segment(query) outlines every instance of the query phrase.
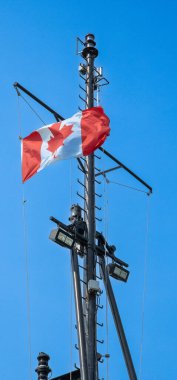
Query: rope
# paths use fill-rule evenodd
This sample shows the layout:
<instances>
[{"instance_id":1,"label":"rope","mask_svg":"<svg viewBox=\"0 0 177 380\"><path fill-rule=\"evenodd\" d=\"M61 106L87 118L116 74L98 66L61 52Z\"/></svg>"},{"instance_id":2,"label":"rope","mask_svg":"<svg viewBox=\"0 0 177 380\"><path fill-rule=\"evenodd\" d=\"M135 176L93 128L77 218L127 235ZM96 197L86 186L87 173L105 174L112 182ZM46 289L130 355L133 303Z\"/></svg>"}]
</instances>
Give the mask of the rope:
<instances>
[{"instance_id":1,"label":"rope","mask_svg":"<svg viewBox=\"0 0 177 380\"><path fill-rule=\"evenodd\" d=\"M72 284L73 280L72 271L72 267L71 258L70 263L70 380L72 380L72 374L73 356L73 337L72 333L73 327L73 310L72 306L73 302L73 286ZM72 206L73 196L73 184L72 180L73 168L73 162L71 158L70 163L69 177L70 189L70 203Z\"/></svg>"},{"instance_id":2,"label":"rope","mask_svg":"<svg viewBox=\"0 0 177 380\"><path fill-rule=\"evenodd\" d=\"M144 330L145 310L145 305L147 290L147 279L148 259L148 252L149 234L150 214L150 199L148 196L147 202L146 221L146 227L145 246L144 266L144 282L143 286L142 305L142 317L141 330L140 349L140 353L139 372L139 380L143 379L142 378L142 368L143 350Z\"/></svg>"},{"instance_id":3,"label":"rope","mask_svg":"<svg viewBox=\"0 0 177 380\"><path fill-rule=\"evenodd\" d=\"M108 300L107 291L106 294L106 305L105 310L106 328L106 380L109 380L109 358L107 355L109 352L109 323L108 304ZM108 239L108 192L107 183L105 179L104 184L104 219L105 223L104 227L105 233L104 233L106 242ZM106 245L105 247L105 273L106 271L106 267L108 263L108 258L106 254ZM106 278L106 283L107 281L107 276Z\"/></svg>"},{"instance_id":4,"label":"rope","mask_svg":"<svg viewBox=\"0 0 177 380\"><path fill-rule=\"evenodd\" d=\"M109 184L110 183L118 185L129 189L132 190L144 193L148 195L150 195L149 192L147 192L138 188L134 187L128 185L113 181L111 181L104 175L105 178L107 183Z\"/></svg>"},{"instance_id":5,"label":"rope","mask_svg":"<svg viewBox=\"0 0 177 380\"><path fill-rule=\"evenodd\" d=\"M24 191L24 187L22 187L22 211L23 231L23 238L24 246L25 262L26 282L26 305L27 315L28 335L28 344L29 364L29 379L32 380L32 358L31 339L31 331L30 310L30 297L29 276L28 255L28 246L27 231L27 227L26 206L26 201ZM20 96L19 91L17 91L18 101L18 125L20 136L19 136L21 139L22 129L22 122L20 105L20 101L19 96Z\"/></svg>"},{"instance_id":6,"label":"rope","mask_svg":"<svg viewBox=\"0 0 177 380\"><path fill-rule=\"evenodd\" d=\"M30 311L30 293L29 278L29 274L28 255L28 246L27 231L27 227L26 208L26 201L24 195L24 189L23 191L23 198L22 202L23 210L23 223L24 243L25 262L26 282L26 304L27 314L28 334L28 341L29 361L29 379L32 380L32 358L31 339L31 330Z\"/></svg>"},{"instance_id":7,"label":"rope","mask_svg":"<svg viewBox=\"0 0 177 380\"><path fill-rule=\"evenodd\" d=\"M16 89L18 97L18 99L21 95L21 97L31 110L40 120L44 125L47 125L37 112L26 99L21 93L20 91Z\"/></svg>"},{"instance_id":8,"label":"rope","mask_svg":"<svg viewBox=\"0 0 177 380\"><path fill-rule=\"evenodd\" d=\"M73 301L73 288L72 284L73 278L72 280L72 276L71 259L70 262L70 380L72 380L72 370L73 354L73 338L72 334L73 322L73 311L72 307Z\"/></svg>"}]
</instances>

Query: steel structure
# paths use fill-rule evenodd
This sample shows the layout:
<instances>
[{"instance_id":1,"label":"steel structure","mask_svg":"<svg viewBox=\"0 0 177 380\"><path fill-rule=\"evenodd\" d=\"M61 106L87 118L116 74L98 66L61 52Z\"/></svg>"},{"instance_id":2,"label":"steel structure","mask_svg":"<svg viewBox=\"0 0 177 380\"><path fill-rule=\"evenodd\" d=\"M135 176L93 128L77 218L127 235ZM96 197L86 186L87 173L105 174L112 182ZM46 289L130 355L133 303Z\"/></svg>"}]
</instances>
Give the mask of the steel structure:
<instances>
[{"instance_id":1,"label":"steel structure","mask_svg":"<svg viewBox=\"0 0 177 380\"><path fill-rule=\"evenodd\" d=\"M105 171L99 171L95 174L94 154L87 156L84 160L78 159L79 168L82 172L84 176L84 183L79 182L84 188L84 195L82 197L84 201L84 209L77 205L71 207L70 225L66 225L53 217L50 218L57 226L58 230L53 230L50 236L51 239L60 245L67 247L67 244L60 241L58 233L59 229L73 240L71 252L71 259L74 289L77 326L80 369L69 374L63 375L55 379L64 379L99 380L98 364L103 356L97 352L97 325L100 325L97 321L97 299L100 294L99 285L97 281L96 270L97 261L99 266L110 305L124 358L130 380L136 380L137 378L118 308L109 277L109 270L105 263L105 255L120 268L127 273L127 264L115 256L115 247L108 244L103 235L96 230L95 201L95 183L98 175L104 175L108 172L113 170L122 169L126 171L144 186L148 189L148 195L152 192L152 188L130 169L102 147L99 149L118 165ZM84 41L78 40L82 47L79 53L84 60L79 67L80 75L85 84L85 87L80 86L85 95L84 98L80 96L84 103L86 108L90 108L94 106L94 91L109 82L103 76L101 68L96 68L94 62L98 54L96 46L95 38L93 34L87 34ZM50 107L17 82L13 84L20 97L21 91L25 93L54 115L55 119L59 121L64 119L61 115ZM39 364L36 370L38 376L38 380L48 380L48 375L51 371L48 365L49 356L41 352L38 357ZM81 287L81 278L79 261L79 257L83 257L83 271L84 273Z\"/></svg>"},{"instance_id":2,"label":"steel structure","mask_svg":"<svg viewBox=\"0 0 177 380\"><path fill-rule=\"evenodd\" d=\"M86 273L85 280L86 284L84 293L86 300L85 308L86 316L85 325L87 337L86 338L87 359L88 367L88 380L95 380L98 378L97 373L97 362L96 327L97 318L96 317L96 297L97 293L95 291L88 293L88 284L90 280L96 280L96 266L95 243L95 235L96 231L95 220L95 173L94 154L91 154L86 157L85 170L86 170L85 177L85 218L87 226L88 236L88 243L87 254L85 260ZM94 105L94 61L98 54L98 51L95 46L94 36L92 34L88 34L85 39L85 45L82 54L86 61L86 108L92 108Z\"/></svg>"}]
</instances>

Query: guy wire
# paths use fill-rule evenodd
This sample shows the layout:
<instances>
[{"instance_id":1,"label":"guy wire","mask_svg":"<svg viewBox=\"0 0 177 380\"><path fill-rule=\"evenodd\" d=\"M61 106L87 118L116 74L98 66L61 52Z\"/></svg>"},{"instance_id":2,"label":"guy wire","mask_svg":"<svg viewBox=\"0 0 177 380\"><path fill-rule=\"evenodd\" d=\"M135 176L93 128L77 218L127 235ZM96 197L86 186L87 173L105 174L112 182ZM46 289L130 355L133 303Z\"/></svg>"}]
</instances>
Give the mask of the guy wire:
<instances>
[{"instance_id":1,"label":"guy wire","mask_svg":"<svg viewBox=\"0 0 177 380\"><path fill-rule=\"evenodd\" d=\"M44 125L47 125L37 112L31 105L27 100L21 93L18 89L18 93L17 91L18 98L21 97L31 110L40 120Z\"/></svg>"},{"instance_id":2,"label":"guy wire","mask_svg":"<svg viewBox=\"0 0 177 380\"><path fill-rule=\"evenodd\" d=\"M142 315L141 332L140 349L140 353L139 372L139 380L143 379L142 378L142 368L143 350L144 330L145 310L145 305L147 290L147 279L148 259L148 251L149 239L149 235L150 215L150 197L148 197L147 202L146 219L146 223L145 242L145 247L144 252L145 250L144 259L144 282L143 286L142 305Z\"/></svg>"},{"instance_id":3,"label":"guy wire","mask_svg":"<svg viewBox=\"0 0 177 380\"><path fill-rule=\"evenodd\" d=\"M139 189L140 188L133 187L128 185L113 181L110 180L104 175L105 178L107 183L109 184L109 183L118 185L126 188L132 190L144 193L148 195L150 195L147 191Z\"/></svg>"},{"instance_id":4,"label":"guy wire","mask_svg":"<svg viewBox=\"0 0 177 380\"><path fill-rule=\"evenodd\" d=\"M29 277L29 273L28 254L28 247L27 230L27 226L26 207L26 202L27 202L24 195L24 188L23 190L23 197L22 201L23 213L23 223L24 243L25 262L26 280L26 302L27 312L28 332L28 340L29 360L29 376L30 380L32 380L32 357L31 338L31 329L30 310L30 294Z\"/></svg>"},{"instance_id":5,"label":"guy wire","mask_svg":"<svg viewBox=\"0 0 177 380\"><path fill-rule=\"evenodd\" d=\"M22 210L23 230L24 251L25 257L25 262L26 282L26 306L27 314L28 334L28 344L29 364L29 379L32 380L32 358L31 337L31 331L30 310L30 297L29 276L28 255L28 249L27 228L26 207L26 201L25 196L24 187L22 184ZM17 92L18 100L18 122L19 136L21 140L22 128L22 122L20 105L20 101L19 96L20 96L19 92Z\"/></svg>"},{"instance_id":6,"label":"guy wire","mask_svg":"<svg viewBox=\"0 0 177 380\"><path fill-rule=\"evenodd\" d=\"M70 380L72 380L72 368L73 362L72 364L73 358L73 337L72 333L73 329L73 306L72 308L73 302L73 288L72 284L73 280L72 271L72 264L70 259L70 328L69 326L70 332ZM73 162L71 158L69 164L70 165L69 169L69 175L70 201L70 205L72 205L73 199L73 185L72 180Z\"/></svg>"},{"instance_id":7,"label":"guy wire","mask_svg":"<svg viewBox=\"0 0 177 380\"><path fill-rule=\"evenodd\" d=\"M105 239L107 242L108 238L108 188L107 183L105 177L103 182L104 186L104 221ZM108 300L107 291L106 293L106 334L106 354L109 354L109 329L108 310ZM109 380L109 359L107 356L106 361L106 380ZM105 274L106 272L106 267L108 263L108 258L106 254L106 245L105 247ZM107 275L106 277L106 283L107 281Z\"/></svg>"}]
</instances>

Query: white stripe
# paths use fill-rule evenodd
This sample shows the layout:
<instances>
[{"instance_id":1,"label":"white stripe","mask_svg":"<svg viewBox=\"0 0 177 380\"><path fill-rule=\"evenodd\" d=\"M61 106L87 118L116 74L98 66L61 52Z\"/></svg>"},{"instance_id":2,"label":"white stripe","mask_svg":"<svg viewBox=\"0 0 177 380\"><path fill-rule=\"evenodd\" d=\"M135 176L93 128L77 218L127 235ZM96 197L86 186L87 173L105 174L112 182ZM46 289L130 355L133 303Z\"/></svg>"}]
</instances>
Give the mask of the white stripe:
<instances>
[{"instance_id":1,"label":"white stripe","mask_svg":"<svg viewBox=\"0 0 177 380\"><path fill-rule=\"evenodd\" d=\"M40 168L37 170L39 171L46 167L46 166L50 164L51 160L53 160L53 156L52 152L51 152L47 149L48 147L48 142L53 136L53 135L49 128L52 124L45 126L39 129L37 132L40 134L43 141L41 147L41 161Z\"/></svg>"},{"instance_id":2,"label":"white stripe","mask_svg":"<svg viewBox=\"0 0 177 380\"><path fill-rule=\"evenodd\" d=\"M82 146L81 131L81 127L80 123L82 115L82 114L83 113L79 112L78 113L74 115L70 118L63 121L62 121L60 129L65 125L73 125L72 129L73 133L68 136L64 141L64 145L59 148L56 152L56 160L68 159L68 158L81 156L82 154Z\"/></svg>"},{"instance_id":3,"label":"white stripe","mask_svg":"<svg viewBox=\"0 0 177 380\"><path fill-rule=\"evenodd\" d=\"M48 143L53 136L53 135L49 128L52 124L45 126L41 128L37 131L41 136L43 141L41 148L41 164L38 172L50 164L58 160L69 159L67 158L78 157L83 154L82 150L81 127L80 120L81 122L82 112L78 112L78 113L74 115L70 118L65 120L60 123L60 129L67 125L73 125L72 129L73 133L68 136L64 141L64 145L60 147L53 153L48 150Z\"/></svg>"}]
</instances>

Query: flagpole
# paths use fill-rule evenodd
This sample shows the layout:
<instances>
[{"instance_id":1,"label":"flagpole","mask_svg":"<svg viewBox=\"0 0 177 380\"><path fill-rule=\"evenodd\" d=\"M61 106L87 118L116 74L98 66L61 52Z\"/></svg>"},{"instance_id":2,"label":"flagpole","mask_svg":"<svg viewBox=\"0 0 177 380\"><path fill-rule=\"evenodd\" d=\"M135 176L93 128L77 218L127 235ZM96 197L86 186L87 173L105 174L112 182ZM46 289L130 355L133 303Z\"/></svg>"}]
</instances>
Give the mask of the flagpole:
<instances>
[{"instance_id":1,"label":"flagpole","mask_svg":"<svg viewBox=\"0 0 177 380\"><path fill-rule=\"evenodd\" d=\"M96 229L95 224L95 179L94 158L94 154L91 154L86 157L85 191L85 207L86 221L88 233L88 250L86 258L86 288L87 299L85 307L86 317L85 327L86 335L87 356L89 380L97 380L97 356L96 333L96 291L92 291L88 292L89 280L96 280L96 266L95 243L95 233ZM85 47L82 52L83 57L85 58L87 63L86 67L87 71L86 76L86 108L90 108L94 106L94 59L98 56L98 51L95 47L94 34L87 34L85 37Z\"/></svg>"}]
</instances>

